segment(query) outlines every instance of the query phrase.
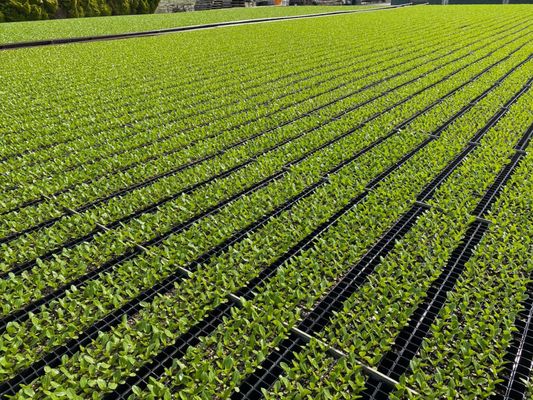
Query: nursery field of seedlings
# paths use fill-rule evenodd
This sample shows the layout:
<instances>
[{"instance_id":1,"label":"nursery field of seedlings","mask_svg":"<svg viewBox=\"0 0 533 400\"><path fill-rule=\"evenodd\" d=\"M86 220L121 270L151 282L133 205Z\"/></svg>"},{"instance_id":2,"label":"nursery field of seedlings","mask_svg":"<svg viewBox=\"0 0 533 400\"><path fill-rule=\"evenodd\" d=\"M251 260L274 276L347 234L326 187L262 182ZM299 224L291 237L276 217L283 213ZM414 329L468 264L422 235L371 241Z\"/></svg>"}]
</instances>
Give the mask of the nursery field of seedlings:
<instances>
[{"instance_id":1,"label":"nursery field of seedlings","mask_svg":"<svg viewBox=\"0 0 533 400\"><path fill-rule=\"evenodd\" d=\"M65 38L119 34L134 32L139 32L188 26L254 19L284 17L337 12L368 11L384 7L380 3L367 6L309 6L287 7L263 7L223 9L198 12L191 12L145 15L136 15L105 17L79 18L63 19L17 23L4 23L0 25L0 45L4 44Z\"/></svg>"},{"instance_id":2,"label":"nursery field of seedlings","mask_svg":"<svg viewBox=\"0 0 533 400\"><path fill-rule=\"evenodd\" d=\"M533 145L533 6L490 6L418 7L119 40L0 51L0 363L0 397L20 399L364 399L527 398L531 385L533 353Z\"/></svg>"}]
</instances>

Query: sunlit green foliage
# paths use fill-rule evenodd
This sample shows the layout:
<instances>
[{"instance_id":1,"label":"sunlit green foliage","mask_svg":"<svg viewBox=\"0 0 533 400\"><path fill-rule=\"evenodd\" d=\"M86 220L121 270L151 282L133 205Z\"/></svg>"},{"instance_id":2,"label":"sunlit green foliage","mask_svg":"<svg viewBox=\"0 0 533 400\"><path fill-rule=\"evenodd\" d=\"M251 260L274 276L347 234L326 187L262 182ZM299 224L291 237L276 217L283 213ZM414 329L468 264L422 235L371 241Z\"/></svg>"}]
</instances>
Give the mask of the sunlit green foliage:
<instances>
[{"instance_id":1,"label":"sunlit green foliage","mask_svg":"<svg viewBox=\"0 0 533 400\"><path fill-rule=\"evenodd\" d=\"M153 286L185 269L189 271L132 315L126 316L22 389L15 398L102 398L220 305L270 267L271 275L253 287L251 298L230 310L229 315L145 388L135 387L133 398L227 399L273 350L404 213L414 206L417 195L457 157L476 135L522 87L526 89L437 188L427 208L320 333L283 368L283 373L264 395L268 398L356 398L368 383L359 363L375 367L390 348L474 220L472 213L533 122L532 89L526 86L532 74L531 7L499 8L417 8L115 41L1 52L0 87L0 318L7 318L57 290L58 295L0 332L0 381L8 380ZM480 242L393 396L408 397L406 386L436 398L486 398L493 392L531 271L531 154L529 149L488 216L493 222ZM336 223L322 230L309 245L278 265L276 261L341 210ZM326 354L326 346L337 348L349 355L337 361Z\"/></svg>"}]
</instances>

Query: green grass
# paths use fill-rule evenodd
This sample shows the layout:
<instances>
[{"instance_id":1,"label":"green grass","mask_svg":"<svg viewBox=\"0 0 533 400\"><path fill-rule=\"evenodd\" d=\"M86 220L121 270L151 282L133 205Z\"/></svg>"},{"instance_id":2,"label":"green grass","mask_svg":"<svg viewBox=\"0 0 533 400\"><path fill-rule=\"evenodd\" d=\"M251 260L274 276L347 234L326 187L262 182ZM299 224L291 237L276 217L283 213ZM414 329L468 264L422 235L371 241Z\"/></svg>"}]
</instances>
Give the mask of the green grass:
<instances>
[{"instance_id":1,"label":"green grass","mask_svg":"<svg viewBox=\"0 0 533 400\"><path fill-rule=\"evenodd\" d=\"M342 10L354 10L381 7L378 5L370 6L317 6L241 8L165 14L102 17L41 21L6 23L0 24L0 43L10 43L50 39L114 34L172 28L209 23L283 16L292 16L328 12Z\"/></svg>"}]
</instances>

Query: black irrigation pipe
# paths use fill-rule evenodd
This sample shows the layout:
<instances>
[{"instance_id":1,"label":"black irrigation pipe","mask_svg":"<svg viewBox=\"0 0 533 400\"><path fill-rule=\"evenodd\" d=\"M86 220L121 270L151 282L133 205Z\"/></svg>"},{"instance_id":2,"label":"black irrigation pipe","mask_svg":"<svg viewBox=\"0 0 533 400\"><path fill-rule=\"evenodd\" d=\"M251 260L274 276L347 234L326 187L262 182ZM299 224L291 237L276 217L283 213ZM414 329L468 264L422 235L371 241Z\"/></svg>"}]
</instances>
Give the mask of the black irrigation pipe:
<instances>
[{"instance_id":1,"label":"black irrigation pipe","mask_svg":"<svg viewBox=\"0 0 533 400\"><path fill-rule=\"evenodd\" d=\"M533 136L533 127L530 126L530 127L527 134L522 137L515 148L518 152L524 153L527 152L527 149Z\"/></svg>"},{"instance_id":2,"label":"black irrigation pipe","mask_svg":"<svg viewBox=\"0 0 533 400\"><path fill-rule=\"evenodd\" d=\"M410 369L410 362L417 354L424 340L446 301L448 293L453 290L457 281L463 272L467 263L489 226L489 221L482 219L478 219L472 223L459 244L452 253L446 266L436 280L431 284L423 301L416 309L410 318L409 323L400 332L390 350L386 352L378 365L377 370L391 378L397 380ZM493 184L486 190L485 194L478 203L473 214L481 218L490 208L503 189L515 170L523 154L517 151L509 163L501 169L495 178ZM389 387L385 388L382 383L371 377L368 386L362 394L362 399L387 399L393 388ZM510 386L505 390L507 396L509 396L514 382L510 382L516 377L516 369L524 369L519 361L515 364L511 364L504 374L508 374ZM512 361L516 359L516 352L524 348L523 331L520 331L515 340L519 340L517 347L512 347L508 358ZM520 141L531 136L532 124ZM525 361L531 367L531 353L527 354ZM482 131L487 132L490 128L485 127ZM531 304L531 297L525 300ZM529 345L533 351L533 341ZM524 388L523 382L517 382ZM513 102L518 98L514 95ZM491 126L489 122L486 126Z\"/></svg>"},{"instance_id":3,"label":"black irrigation pipe","mask_svg":"<svg viewBox=\"0 0 533 400\"><path fill-rule=\"evenodd\" d=\"M399 220L363 258L360 262L353 267L326 297L325 296L296 328L310 335L314 335L325 327L333 313L341 309L345 300L349 298L366 280L380 262L392 249L397 240L404 236L414 223L416 219L427 207L416 202ZM257 398L262 397L261 388L269 388L282 371L281 362L290 363L296 354L292 351L300 348L304 341L300 337L295 341L294 334L277 346L279 350L269 355L255 372L244 380L238 391L233 395L232 399ZM431 194L444 182L444 179L434 179L424 190L430 189ZM486 223L482 221L476 221L473 229L477 232L486 229ZM482 132L487 132L493 124L489 123L480 129L475 136ZM377 378L370 378L371 384L375 384L380 388L384 383L380 381L374 382ZM457 165L457 159L453 159L445 170L452 165ZM464 113L456 113L453 118L458 119ZM471 250L477 244L479 240L472 243ZM512 100L516 101L517 97L515 95ZM429 138L434 139L435 135ZM475 103L470 103L472 107ZM382 372L378 367L378 372Z\"/></svg>"},{"instance_id":4,"label":"black irrigation pipe","mask_svg":"<svg viewBox=\"0 0 533 400\"><path fill-rule=\"evenodd\" d=\"M139 369L135 376L130 377L107 397L108 399L126 398L130 395L133 386L145 388L149 377L157 378L172 364L172 360L183 355L188 345L192 345L199 340L198 336L205 332L204 326L213 326L213 322L207 317L192 328L195 335L186 334L178 339L176 343L167 347L149 363ZM273 276L279 267L289 260L312 246L321 234L337 223L339 219L367 196L369 191L365 190L354 198L345 206L262 271L245 286L235 292L221 312L227 313L231 307L239 304L232 300L235 297L244 298L251 301L255 295L254 290ZM400 232L406 233L415 221L418 215L423 211L424 207L415 204L382 239L376 246L384 251L390 251L399 237ZM434 140L436 136L431 136L416 147L415 151L410 152L396 163L394 168L388 168L388 174L382 174L379 179L383 180L401 166L418 151ZM308 321L313 318L311 313L298 328L307 333L312 333L315 326L323 326L336 309L330 308L330 314L323 312L324 322L319 321L315 324L309 325ZM360 262L373 263L372 269L386 253L374 251L375 247ZM327 304L329 306L333 303L328 299L324 299L319 305ZM236 396L240 396L245 388L241 387ZM352 271L362 270L356 266ZM461 116L456 114L452 118L458 118ZM343 300L338 302L341 308ZM437 182L437 186L443 182ZM269 362L267 357L265 364ZM335 287L342 284L344 280ZM374 187L376 183L370 185Z\"/></svg>"},{"instance_id":5,"label":"black irrigation pipe","mask_svg":"<svg viewBox=\"0 0 533 400\"><path fill-rule=\"evenodd\" d=\"M368 89L368 88L391 79L401 74L401 72L385 78L347 95L341 97L322 106L320 106L297 118L288 122L268 130L262 133L267 133L274 130L294 122L310 114L337 102L354 95L361 91ZM4 215L9 213L16 212L23 208L36 205L47 200L47 196L41 196L35 199L27 201L11 209L0 212L0 215ZM49 195L53 197L59 195L80 184L93 182L94 178L71 185L68 187ZM445 57L458 50L455 50L431 60L432 62ZM418 58L425 57L422 55L407 61L399 63L397 66L410 62ZM517 33L525 29L523 28L517 31L511 32L503 37L507 37ZM182 150L184 148L189 147L199 140L190 143L184 147L180 147L176 151ZM130 167L124 167L114 172L127 171ZM226 130L210 136L210 137L214 137L229 130L227 128ZM508 41L503 45L507 45L515 40ZM466 55L453 61L457 61L467 56ZM253 123L253 120L240 124ZM234 126L229 129L235 129L240 126ZM306 101L313 98L313 97L303 100ZM341 87L346 84L342 84L338 86ZM131 167L132 168L137 164L135 163ZM441 68L448 64L444 64ZM492 51L488 56L493 53ZM478 61L483 58L476 60ZM259 118L264 118L264 116ZM2 243L1 239L0 243Z\"/></svg>"},{"instance_id":6,"label":"black irrigation pipe","mask_svg":"<svg viewBox=\"0 0 533 400\"><path fill-rule=\"evenodd\" d=\"M261 132L228 147L228 149L244 143L258 136L268 133L306 117L311 114L363 91L401 75L404 71L401 71L370 84L313 109L307 113L301 115L294 119L277 126ZM159 174L137 184L128 187L116 192L112 195L107 196L94 201L85 206L86 209L108 199L147 185L154 181L179 172L176 168L165 173ZM9 213L16 212L23 208L36 205L48 199L44 195L37 198L23 203L9 210L2 211L0 215L5 215ZM256 120L266 116L254 118L250 121L238 124L209 136L206 138L213 138L230 130L239 128L242 124L252 123ZM57 196L69 190L74 187L84 183L89 183L95 179L88 179L88 180L73 184L49 195L52 197ZM401 87L416 81L414 78L413 80L397 86L372 99L375 100ZM193 145L200 140L206 140L205 136L175 150L177 152ZM432 72L445 66L452 62L456 62L470 54L466 54L432 70ZM139 163L135 163L131 166L121 168L113 173L124 172L138 164ZM453 50L430 61L433 62L443 58L455 52ZM399 66L405 64L424 56L419 56L414 58L400 63L395 66ZM0 244L13 239L6 239L10 237L15 238L14 234L0 239ZM302 101L307 101L324 94L325 92L313 96ZM485 56L472 63L472 64L495 53L493 51ZM351 112L356 108L352 107L344 111ZM337 88L343 87L347 83L342 83ZM198 162L206 161L206 159L199 159ZM518 32L513 32L505 36L509 36ZM511 43L514 39L504 44L505 45ZM294 104L284 107L285 108L292 107ZM429 72L418 77L419 78L428 74ZM353 80L354 81L361 79L361 77ZM218 154L214 154L211 158L215 157ZM186 167L191 167L190 162ZM283 108L276 111L277 112L282 111ZM333 122L334 118L327 122ZM30 232L26 229L25 233ZM53 222L59 219L55 218ZM83 210L77 209L78 212Z\"/></svg>"},{"instance_id":7,"label":"black irrigation pipe","mask_svg":"<svg viewBox=\"0 0 533 400\"><path fill-rule=\"evenodd\" d=\"M426 73L394 87L374 97L347 109L328 120L320 123L318 126L309 129L292 138L291 141L295 140L304 135L312 132L340 118L348 112L351 112L369 103L417 80L422 76L428 75ZM164 173L164 175L170 175L176 173L177 168L181 170L215 157L230 149L241 145L255 138L293 122L293 120L277 127L259 133L228 146L222 150L206 158L197 160ZM63 217L63 215L48 220L0 239L0 243L7 243L21 236L52 225ZM76 212L82 212L102 202L107 201L112 198L132 191L139 188L134 185L113 194L87 204L77 209ZM404 102L411 98L453 76L462 70L475 63L490 56L495 52L491 52L486 55L459 69L429 86L409 96ZM451 92L446 97L457 91L489 69L504 61L521 48L520 46L511 53L485 69L480 73ZM298 118L299 119L341 100L346 96L343 96L305 114ZM143 187L154 181L162 178L160 174L138 184ZM363 91L379 83L379 81L358 89L358 91ZM387 111L401 104L397 103L385 110ZM366 123L380 115L376 113L372 118L367 120ZM219 176L216 176L207 180L207 184ZM385 79L390 79L402 73L398 73ZM433 71L441 68L448 64L442 65L444 66L436 67ZM431 108L434 104L432 104L424 110ZM13 271L20 269L20 267L15 267ZM169 200L176 197L170 195ZM466 57L467 55L457 58L459 59ZM140 215L140 213L136 213L134 217ZM0 279L4 276L0 273ZM94 233L96 234L99 230L97 229ZM458 59L451 61L449 62L454 62Z\"/></svg>"},{"instance_id":8,"label":"black irrigation pipe","mask_svg":"<svg viewBox=\"0 0 533 400\"><path fill-rule=\"evenodd\" d=\"M19 389L21 384L30 382L43 374L45 366L57 366L61 361L61 357L66 354L70 355L79 350L80 346L85 345L91 341L100 331L109 330L125 315L133 315L139 311L141 302L145 302L162 292L163 288L158 286L168 284L164 289L171 290L175 282L180 280L187 275L181 270L179 270L163 282L144 292L124 306L94 324L81 335L82 339L72 339L66 344L49 353L40 360L0 386L0 395L4 396L15 393ZM368 192L364 192L352 199L348 205L334 215L290 250L269 268L268 272L260 275L264 281L274 275L281 259L287 260L312 245L321 233L331 227L345 214L364 198ZM191 264L193 269L214 255L217 254L262 226L275 215L266 215L240 232L240 237L233 236L229 239L202 256ZM315 191L317 187L327 181L327 177L315 184L316 187L302 193L289 201L290 204L285 204L286 209L290 207L304 197L309 195ZM244 295L252 295L253 289L263 281L252 280L248 286L238 292ZM285 210L277 209L270 214L277 214ZM163 352L167 353L168 348Z\"/></svg>"},{"instance_id":9,"label":"black irrigation pipe","mask_svg":"<svg viewBox=\"0 0 533 400\"><path fill-rule=\"evenodd\" d=\"M346 14L380 11L408 6L411 4L404 4L364 10L347 10L313 14L265 18L261 18L246 20L222 22L163 29L117 34L92 36L69 38L63 38L35 41L0 44L0 50L17 49L65 44L89 42L144 37L172 33L201 30L225 27L289 20L330 16Z\"/></svg>"}]
</instances>

